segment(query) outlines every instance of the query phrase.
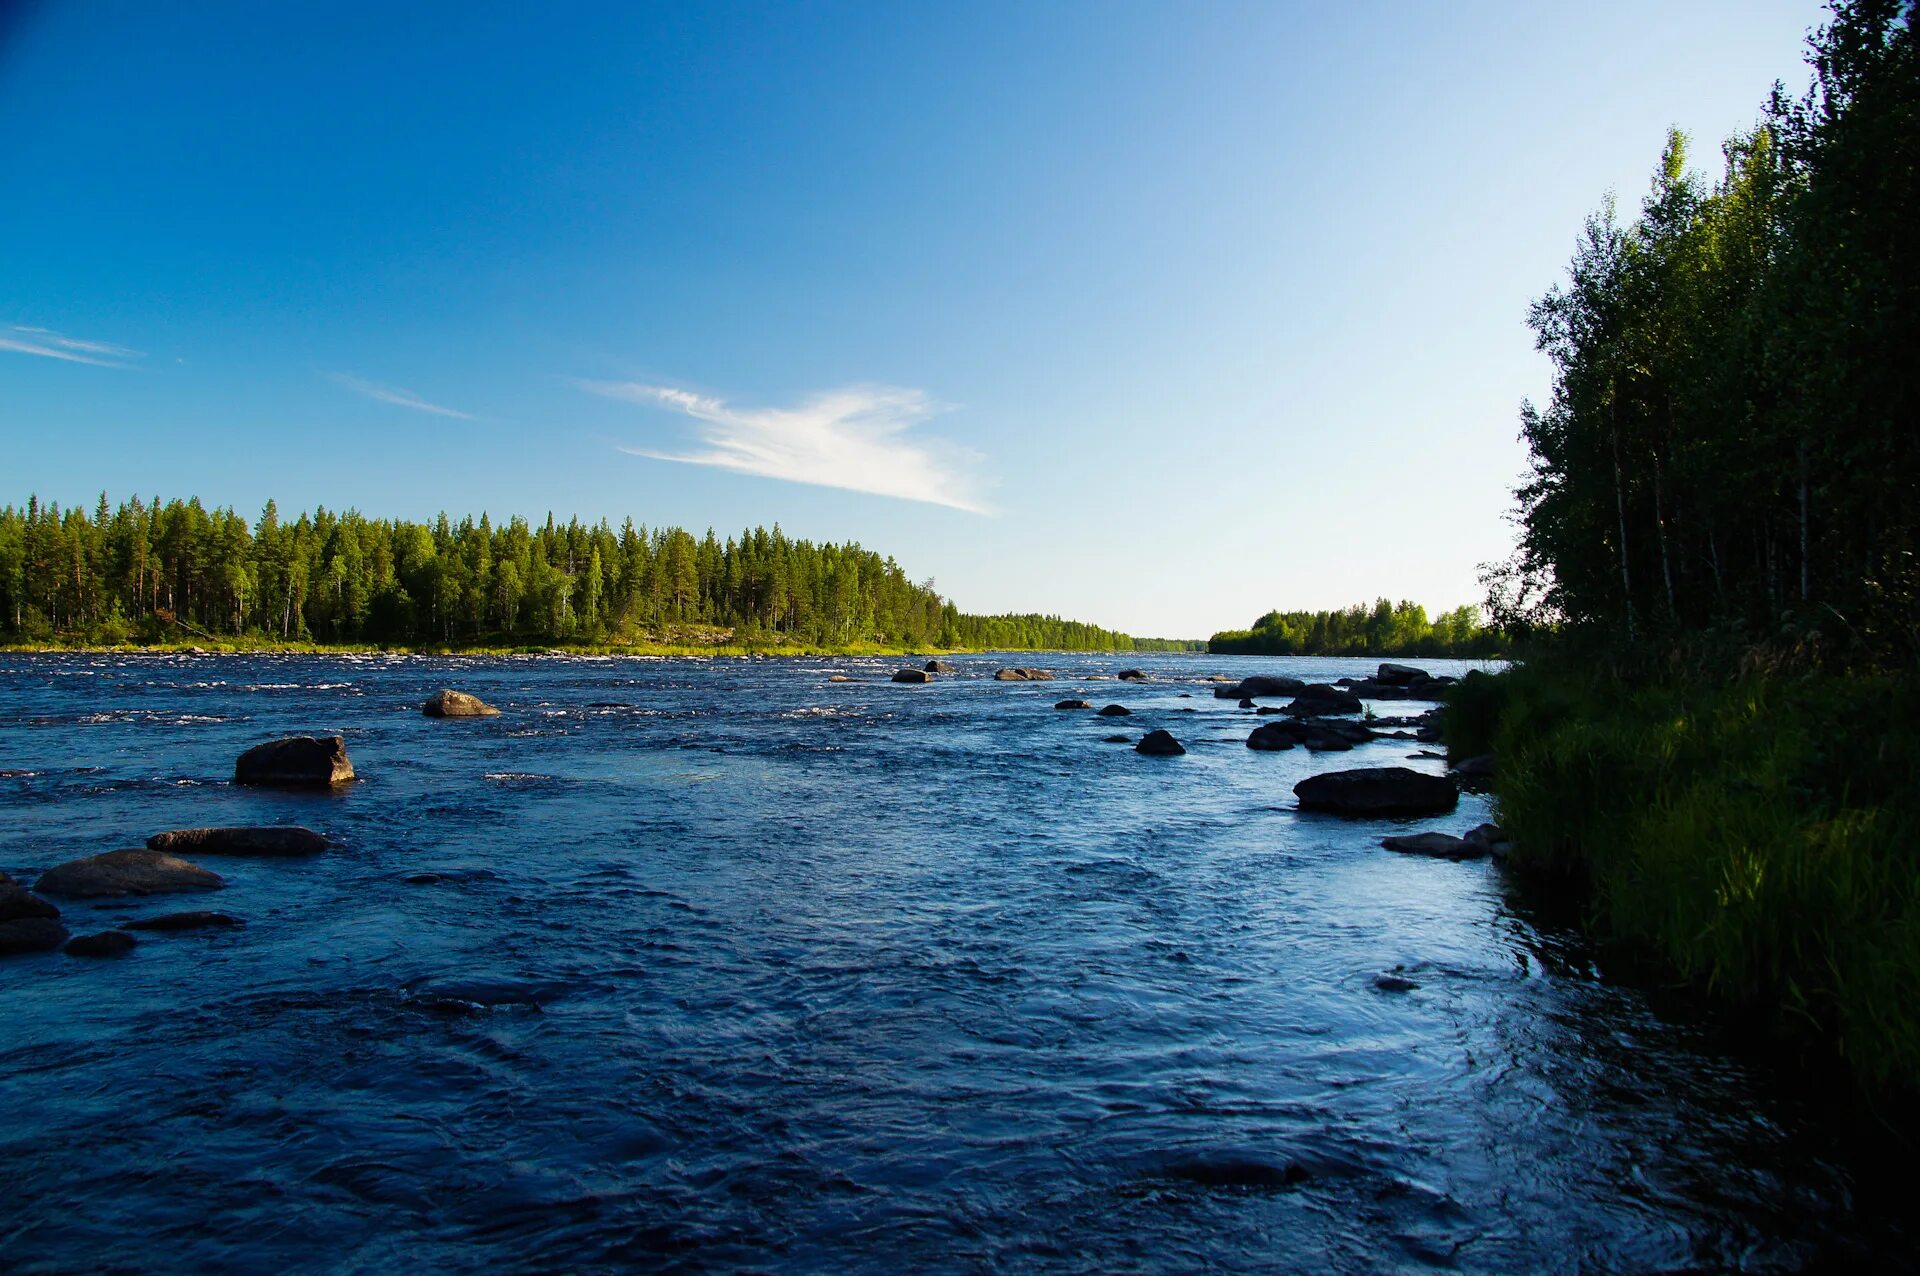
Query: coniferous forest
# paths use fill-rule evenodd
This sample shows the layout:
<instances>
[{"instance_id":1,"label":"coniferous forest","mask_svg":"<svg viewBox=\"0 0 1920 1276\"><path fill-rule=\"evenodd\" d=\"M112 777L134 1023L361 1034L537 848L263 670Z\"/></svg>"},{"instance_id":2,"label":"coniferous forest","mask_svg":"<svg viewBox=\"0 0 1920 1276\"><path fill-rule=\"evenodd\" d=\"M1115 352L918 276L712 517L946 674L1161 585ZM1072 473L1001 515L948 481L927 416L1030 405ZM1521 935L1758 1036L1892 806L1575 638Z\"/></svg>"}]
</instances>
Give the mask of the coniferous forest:
<instances>
[{"instance_id":1,"label":"coniferous forest","mask_svg":"<svg viewBox=\"0 0 1920 1276\"><path fill-rule=\"evenodd\" d=\"M15 642L155 643L234 638L263 642L448 647L542 645L787 648L802 650L881 648L1119 650L1200 644L1159 643L1048 615L967 615L936 593L932 581L914 583L894 560L854 544L819 544L758 528L721 540L710 529L701 539L682 529L545 521L438 518L429 524L318 510L284 520L271 500L257 521L193 500L132 499L113 506L102 493L93 511L39 502L0 508L0 638Z\"/></svg>"},{"instance_id":2,"label":"coniferous forest","mask_svg":"<svg viewBox=\"0 0 1920 1276\"><path fill-rule=\"evenodd\" d=\"M1460 606L1430 619L1424 606L1405 600L1395 603L1381 597L1371 607L1361 604L1330 611L1272 611L1260 617L1250 629L1216 632L1206 646L1215 654L1362 656L1410 656L1480 658L1501 654L1505 648L1503 635L1483 625L1478 607Z\"/></svg>"}]
</instances>

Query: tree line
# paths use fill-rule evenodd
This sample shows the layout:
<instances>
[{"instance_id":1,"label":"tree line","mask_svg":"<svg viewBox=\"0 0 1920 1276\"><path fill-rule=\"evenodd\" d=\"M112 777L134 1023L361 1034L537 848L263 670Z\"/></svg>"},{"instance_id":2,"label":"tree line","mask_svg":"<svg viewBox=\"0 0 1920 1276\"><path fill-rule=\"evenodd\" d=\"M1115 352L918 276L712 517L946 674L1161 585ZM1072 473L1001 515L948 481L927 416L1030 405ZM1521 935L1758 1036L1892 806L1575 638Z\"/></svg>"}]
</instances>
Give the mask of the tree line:
<instances>
[{"instance_id":1,"label":"tree line","mask_svg":"<svg viewBox=\"0 0 1920 1276\"><path fill-rule=\"evenodd\" d=\"M820 544L757 527L722 540L710 530L700 539L683 529L547 520L537 527L517 516L498 526L487 516L420 523L318 509L287 521L270 500L257 520L190 500L131 499L112 506L103 492L92 511L38 501L0 508L0 635L11 641L157 642L228 636L285 642L427 646L550 644L609 645L709 644L984 649L1132 650L1157 644L1088 624L1042 615L968 615L937 594L932 581L913 583L894 560L854 544Z\"/></svg>"},{"instance_id":2,"label":"tree line","mask_svg":"<svg viewBox=\"0 0 1920 1276\"><path fill-rule=\"evenodd\" d=\"M1709 181L1690 170L1688 137L1674 129L1635 217L1623 224L1611 199L1587 222L1565 280L1532 306L1529 323L1556 370L1550 401L1521 410L1533 471L1517 492L1520 539L1517 556L1487 574L1496 621L1607 633L1642 649L1714 633L1908 666L1920 652L1920 354L1920 62L1907 1L1853 0L1833 5L1831 23L1811 41L1812 88L1796 99L1777 86L1756 127L1725 142L1719 176Z\"/></svg>"},{"instance_id":3,"label":"tree line","mask_svg":"<svg viewBox=\"0 0 1920 1276\"><path fill-rule=\"evenodd\" d=\"M1483 625L1478 607L1465 605L1429 619L1425 608L1408 600L1395 604L1382 597L1370 607L1360 604L1333 611L1271 611L1255 621L1252 629L1217 632L1208 642L1208 651L1217 654L1372 656L1487 657L1499 654L1505 645L1501 634Z\"/></svg>"}]
</instances>

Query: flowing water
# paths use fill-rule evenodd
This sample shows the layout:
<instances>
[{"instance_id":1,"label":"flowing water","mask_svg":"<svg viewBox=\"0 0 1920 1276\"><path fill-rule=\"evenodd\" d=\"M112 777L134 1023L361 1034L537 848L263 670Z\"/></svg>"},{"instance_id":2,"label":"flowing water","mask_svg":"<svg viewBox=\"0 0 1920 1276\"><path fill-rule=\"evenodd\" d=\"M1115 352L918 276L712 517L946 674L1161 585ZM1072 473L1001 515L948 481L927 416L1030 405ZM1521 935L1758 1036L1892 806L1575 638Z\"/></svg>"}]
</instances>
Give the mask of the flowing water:
<instances>
[{"instance_id":1,"label":"flowing water","mask_svg":"<svg viewBox=\"0 0 1920 1276\"><path fill-rule=\"evenodd\" d=\"M1021 655L1059 680L1000 684L983 657L925 687L885 682L900 661L0 656L0 867L19 877L178 826L298 822L338 842L306 861L203 858L228 881L218 894L65 906L75 934L186 907L242 916L244 931L147 935L118 962L45 955L0 959L0 1268L12 1270L707 1270L1762 1270L1901 1255L1898 1225L1854 1210L1855 1171L1809 1111L1693 1023L1663 1020L1640 991L1603 980L1575 937L1529 916L1494 863L1429 861L1382 851L1384 826L1298 813L1291 786L1313 772L1367 764L1442 769L1402 739L1332 755L1246 749L1254 715L1212 695L1204 675L1287 672L1319 681L1370 670L1362 661ZM291 732L344 733L361 781L335 794L268 792L227 783L245 746ZM418 703L449 684L500 706L495 719L430 721ZM1169 727L1190 752L1154 759L1103 737ZM1052 709L1065 695L1132 706L1131 719ZM1471 794L1453 816L1411 824L1460 832L1488 816ZM1083 680L1126 663L1155 675L1146 685Z\"/></svg>"}]
</instances>

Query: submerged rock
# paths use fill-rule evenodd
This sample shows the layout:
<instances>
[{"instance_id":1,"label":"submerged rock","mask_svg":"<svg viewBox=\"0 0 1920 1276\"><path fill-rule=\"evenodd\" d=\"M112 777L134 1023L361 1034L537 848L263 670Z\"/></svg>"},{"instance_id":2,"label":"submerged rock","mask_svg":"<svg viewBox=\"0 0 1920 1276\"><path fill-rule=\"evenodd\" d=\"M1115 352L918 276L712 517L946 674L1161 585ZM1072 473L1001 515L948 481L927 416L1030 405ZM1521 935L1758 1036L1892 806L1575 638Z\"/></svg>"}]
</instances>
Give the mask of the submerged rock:
<instances>
[{"instance_id":1,"label":"submerged rock","mask_svg":"<svg viewBox=\"0 0 1920 1276\"><path fill-rule=\"evenodd\" d=\"M1352 817L1378 817L1440 814L1454 810L1458 802L1458 788L1450 778L1432 775L1402 767L1381 767L1337 771L1309 777L1293 786L1302 810L1322 811Z\"/></svg>"},{"instance_id":2,"label":"submerged rock","mask_svg":"<svg viewBox=\"0 0 1920 1276\"><path fill-rule=\"evenodd\" d=\"M1090 702L1082 699L1065 699L1058 702L1053 706L1057 710L1087 710L1093 707Z\"/></svg>"},{"instance_id":3,"label":"submerged rock","mask_svg":"<svg viewBox=\"0 0 1920 1276\"><path fill-rule=\"evenodd\" d=\"M234 783L248 785L269 785L295 787L323 787L352 782L355 776L342 736L327 737L296 736L279 739L253 747L241 755L236 764Z\"/></svg>"},{"instance_id":4,"label":"submerged rock","mask_svg":"<svg viewBox=\"0 0 1920 1276\"><path fill-rule=\"evenodd\" d=\"M137 945L133 936L118 930L114 930L75 938L68 942L64 950L67 955L77 957L123 957Z\"/></svg>"},{"instance_id":5,"label":"submerged rock","mask_svg":"<svg viewBox=\"0 0 1920 1276\"><path fill-rule=\"evenodd\" d=\"M1149 675L1138 669L1127 669L1119 672L1116 676L1120 680L1145 682Z\"/></svg>"},{"instance_id":6,"label":"submerged rock","mask_svg":"<svg viewBox=\"0 0 1920 1276\"><path fill-rule=\"evenodd\" d=\"M225 929L242 928L246 924L240 919L218 911L183 911L121 923L122 930L168 932L202 929Z\"/></svg>"},{"instance_id":7,"label":"submerged rock","mask_svg":"<svg viewBox=\"0 0 1920 1276\"><path fill-rule=\"evenodd\" d=\"M993 677L1000 681L1053 681L1053 674L1042 669L1019 667L1011 667L998 670Z\"/></svg>"},{"instance_id":8,"label":"submerged rock","mask_svg":"<svg viewBox=\"0 0 1920 1276\"><path fill-rule=\"evenodd\" d=\"M150 850L119 850L72 861L47 870L36 882L35 890L58 896L90 898L220 889L225 883L219 875L167 853Z\"/></svg>"},{"instance_id":9,"label":"submerged rock","mask_svg":"<svg viewBox=\"0 0 1920 1276\"><path fill-rule=\"evenodd\" d=\"M273 826L269 827L223 827L174 830L155 834L147 839L146 845L149 850L171 852L191 852L210 855L289 857L316 854L326 849L330 843L325 836L300 826Z\"/></svg>"},{"instance_id":10,"label":"submerged rock","mask_svg":"<svg viewBox=\"0 0 1920 1276\"><path fill-rule=\"evenodd\" d=\"M931 659L924 665L924 671L930 673L951 673L956 672L955 666L943 660L937 659Z\"/></svg>"},{"instance_id":11,"label":"submerged rock","mask_svg":"<svg viewBox=\"0 0 1920 1276\"><path fill-rule=\"evenodd\" d=\"M1098 710L1099 716L1115 717L1122 716L1131 716L1132 711L1123 705L1117 704L1109 704Z\"/></svg>"},{"instance_id":12,"label":"submerged rock","mask_svg":"<svg viewBox=\"0 0 1920 1276\"><path fill-rule=\"evenodd\" d=\"M1427 832L1418 834L1385 837L1381 843L1384 848L1401 853L1453 860L1466 860L1482 858L1488 854L1485 846L1470 842L1463 838L1438 832Z\"/></svg>"},{"instance_id":13,"label":"submerged rock","mask_svg":"<svg viewBox=\"0 0 1920 1276\"><path fill-rule=\"evenodd\" d=\"M0 921L0 956L52 951L67 940L69 932L56 918L41 916L26 916Z\"/></svg>"},{"instance_id":14,"label":"submerged rock","mask_svg":"<svg viewBox=\"0 0 1920 1276\"><path fill-rule=\"evenodd\" d=\"M1383 974L1376 977L1373 982L1375 988L1385 992L1399 993L1417 990L1420 985L1409 979L1397 974Z\"/></svg>"},{"instance_id":15,"label":"submerged rock","mask_svg":"<svg viewBox=\"0 0 1920 1276\"><path fill-rule=\"evenodd\" d=\"M909 669L897 670L890 679L893 683L914 684L929 683L934 681L935 675L923 669Z\"/></svg>"},{"instance_id":16,"label":"submerged rock","mask_svg":"<svg viewBox=\"0 0 1920 1276\"><path fill-rule=\"evenodd\" d=\"M425 716L441 718L498 716L499 710L470 694L451 689L442 689L422 704L422 712Z\"/></svg>"},{"instance_id":17,"label":"submerged rock","mask_svg":"<svg viewBox=\"0 0 1920 1276\"><path fill-rule=\"evenodd\" d=\"M1176 756L1188 752L1171 733L1163 729L1155 729L1142 738L1135 746L1137 752L1152 756Z\"/></svg>"},{"instance_id":18,"label":"submerged rock","mask_svg":"<svg viewBox=\"0 0 1920 1276\"><path fill-rule=\"evenodd\" d=\"M1132 742L1132 737L1122 734L1114 734L1103 738L1102 742L1113 744L1126 744Z\"/></svg>"},{"instance_id":19,"label":"submerged rock","mask_svg":"<svg viewBox=\"0 0 1920 1276\"><path fill-rule=\"evenodd\" d=\"M0 875L0 922L37 918L46 919L57 918L60 912L56 906L34 894L5 875Z\"/></svg>"}]
</instances>

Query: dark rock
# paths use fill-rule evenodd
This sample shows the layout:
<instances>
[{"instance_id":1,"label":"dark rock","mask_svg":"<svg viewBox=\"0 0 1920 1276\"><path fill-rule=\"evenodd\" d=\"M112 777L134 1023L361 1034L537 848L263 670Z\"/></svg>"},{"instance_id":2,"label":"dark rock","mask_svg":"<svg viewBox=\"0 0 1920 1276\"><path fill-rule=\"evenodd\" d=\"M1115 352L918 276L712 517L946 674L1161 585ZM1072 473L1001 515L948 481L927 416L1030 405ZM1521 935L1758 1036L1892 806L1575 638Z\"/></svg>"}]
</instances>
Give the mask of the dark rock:
<instances>
[{"instance_id":1,"label":"dark rock","mask_svg":"<svg viewBox=\"0 0 1920 1276\"><path fill-rule=\"evenodd\" d=\"M1053 681L1053 674L1041 669L1017 667L999 669L994 676L998 681Z\"/></svg>"},{"instance_id":2,"label":"dark rock","mask_svg":"<svg viewBox=\"0 0 1920 1276\"><path fill-rule=\"evenodd\" d=\"M1104 737L1102 742L1114 744L1124 744L1132 742L1132 737L1122 734L1116 734Z\"/></svg>"},{"instance_id":3,"label":"dark rock","mask_svg":"<svg viewBox=\"0 0 1920 1276\"><path fill-rule=\"evenodd\" d=\"M1249 677L1230 687L1216 687L1214 695L1219 698L1275 697L1296 695L1307 685L1300 679L1282 675L1262 675Z\"/></svg>"},{"instance_id":4,"label":"dark rock","mask_svg":"<svg viewBox=\"0 0 1920 1276\"><path fill-rule=\"evenodd\" d=\"M1136 669L1127 669L1119 672L1116 676L1120 680L1143 682L1148 680L1148 676L1143 671Z\"/></svg>"},{"instance_id":5,"label":"dark rock","mask_svg":"<svg viewBox=\"0 0 1920 1276\"><path fill-rule=\"evenodd\" d=\"M1468 758L1459 762L1453 766L1453 770L1462 783L1470 787L1488 784L1493 780L1495 772L1495 758L1493 754L1483 754Z\"/></svg>"},{"instance_id":6,"label":"dark rock","mask_svg":"<svg viewBox=\"0 0 1920 1276\"><path fill-rule=\"evenodd\" d=\"M1309 732L1303 742L1306 748L1312 752L1329 752L1350 751L1353 747L1353 743L1341 735L1323 730L1317 729Z\"/></svg>"},{"instance_id":7,"label":"dark rock","mask_svg":"<svg viewBox=\"0 0 1920 1276\"><path fill-rule=\"evenodd\" d=\"M132 951L137 942L133 936L118 930L114 930L75 938L68 942L64 950L67 955L77 957L121 957Z\"/></svg>"},{"instance_id":8,"label":"dark rock","mask_svg":"<svg viewBox=\"0 0 1920 1276\"><path fill-rule=\"evenodd\" d=\"M1282 751L1292 749L1302 742L1292 729L1293 724L1286 722L1265 723L1255 728L1247 739L1247 747L1259 751Z\"/></svg>"},{"instance_id":9,"label":"dark rock","mask_svg":"<svg viewBox=\"0 0 1920 1276\"><path fill-rule=\"evenodd\" d=\"M1057 710L1084 710L1093 708L1090 702L1082 699L1065 699L1058 702L1053 706Z\"/></svg>"},{"instance_id":10,"label":"dark rock","mask_svg":"<svg viewBox=\"0 0 1920 1276\"><path fill-rule=\"evenodd\" d=\"M895 672L890 680L895 683L915 684L928 683L934 681L935 675L922 669L902 669Z\"/></svg>"},{"instance_id":11,"label":"dark rock","mask_svg":"<svg viewBox=\"0 0 1920 1276\"><path fill-rule=\"evenodd\" d=\"M308 787L325 787L354 781L355 775L342 737L293 736L268 742L247 750L236 762L235 779L236 784Z\"/></svg>"},{"instance_id":12,"label":"dark rock","mask_svg":"<svg viewBox=\"0 0 1920 1276\"><path fill-rule=\"evenodd\" d=\"M145 842L149 850L218 855L287 857L317 854L329 846L328 838L298 825L269 827L226 827L173 830L153 835Z\"/></svg>"},{"instance_id":13,"label":"dark rock","mask_svg":"<svg viewBox=\"0 0 1920 1276\"><path fill-rule=\"evenodd\" d=\"M0 956L50 951L54 950L67 940L69 932L57 919L41 916L27 916L0 922Z\"/></svg>"},{"instance_id":14,"label":"dark rock","mask_svg":"<svg viewBox=\"0 0 1920 1276\"><path fill-rule=\"evenodd\" d=\"M1442 814L1456 808L1459 790L1451 779L1396 766L1339 771L1308 777L1293 787L1302 810L1323 811L1351 817L1380 817Z\"/></svg>"},{"instance_id":15,"label":"dark rock","mask_svg":"<svg viewBox=\"0 0 1920 1276\"><path fill-rule=\"evenodd\" d=\"M1131 716L1132 711L1124 706L1117 704L1109 704L1098 710L1099 716L1115 717L1120 716Z\"/></svg>"},{"instance_id":16,"label":"dark rock","mask_svg":"<svg viewBox=\"0 0 1920 1276\"><path fill-rule=\"evenodd\" d=\"M220 888L225 884L220 876L182 859L154 850L121 850L84 858L51 868L36 881L35 890L54 895L82 898L154 894Z\"/></svg>"},{"instance_id":17,"label":"dark rock","mask_svg":"<svg viewBox=\"0 0 1920 1276\"><path fill-rule=\"evenodd\" d=\"M1464 839L1468 845L1482 847L1488 855L1501 859L1507 858L1511 851L1511 843L1506 833L1499 826L1490 823L1477 826L1466 834Z\"/></svg>"},{"instance_id":18,"label":"dark rock","mask_svg":"<svg viewBox=\"0 0 1920 1276\"><path fill-rule=\"evenodd\" d=\"M957 668L944 660L934 659L928 661L924 667L924 671L930 673L955 673Z\"/></svg>"},{"instance_id":19,"label":"dark rock","mask_svg":"<svg viewBox=\"0 0 1920 1276\"><path fill-rule=\"evenodd\" d=\"M1171 733L1163 729L1158 729L1148 733L1135 746L1137 752L1153 756L1176 756L1188 752Z\"/></svg>"},{"instance_id":20,"label":"dark rock","mask_svg":"<svg viewBox=\"0 0 1920 1276\"><path fill-rule=\"evenodd\" d=\"M443 718L497 716L500 711L470 694L450 689L442 689L429 698L422 706L422 713L426 716Z\"/></svg>"},{"instance_id":21,"label":"dark rock","mask_svg":"<svg viewBox=\"0 0 1920 1276\"><path fill-rule=\"evenodd\" d=\"M245 927L244 921L230 915L214 911L183 911L122 923L121 930L169 932L204 929L228 929Z\"/></svg>"},{"instance_id":22,"label":"dark rock","mask_svg":"<svg viewBox=\"0 0 1920 1276\"><path fill-rule=\"evenodd\" d=\"M1237 707L1243 709L1252 709L1257 707L1255 701L1251 698L1244 697L1238 701Z\"/></svg>"},{"instance_id":23,"label":"dark rock","mask_svg":"<svg viewBox=\"0 0 1920 1276\"><path fill-rule=\"evenodd\" d=\"M50 919L59 917L59 909L49 902L32 893L8 877L4 883L0 883L0 922L34 918Z\"/></svg>"},{"instance_id":24,"label":"dark rock","mask_svg":"<svg viewBox=\"0 0 1920 1276\"><path fill-rule=\"evenodd\" d=\"M1373 677L1374 681L1384 684L1402 686L1421 680L1430 680L1431 676L1427 671L1407 665L1392 663L1381 663Z\"/></svg>"},{"instance_id":25,"label":"dark rock","mask_svg":"<svg viewBox=\"0 0 1920 1276\"><path fill-rule=\"evenodd\" d=\"M1359 697L1348 691L1325 684L1312 684L1303 687L1284 711L1290 716L1316 716L1361 712L1363 707Z\"/></svg>"},{"instance_id":26,"label":"dark rock","mask_svg":"<svg viewBox=\"0 0 1920 1276\"><path fill-rule=\"evenodd\" d=\"M1487 854L1486 848L1455 836L1437 832L1428 832L1412 835L1392 836L1382 839L1382 846L1395 852L1454 860L1465 860L1481 858Z\"/></svg>"},{"instance_id":27,"label":"dark rock","mask_svg":"<svg viewBox=\"0 0 1920 1276\"><path fill-rule=\"evenodd\" d=\"M1392 974L1385 974L1375 977L1374 987L1382 991L1397 993L1413 991L1418 989L1420 985L1415 982L1400 975Z\"/></svg>"}]
</instances>

